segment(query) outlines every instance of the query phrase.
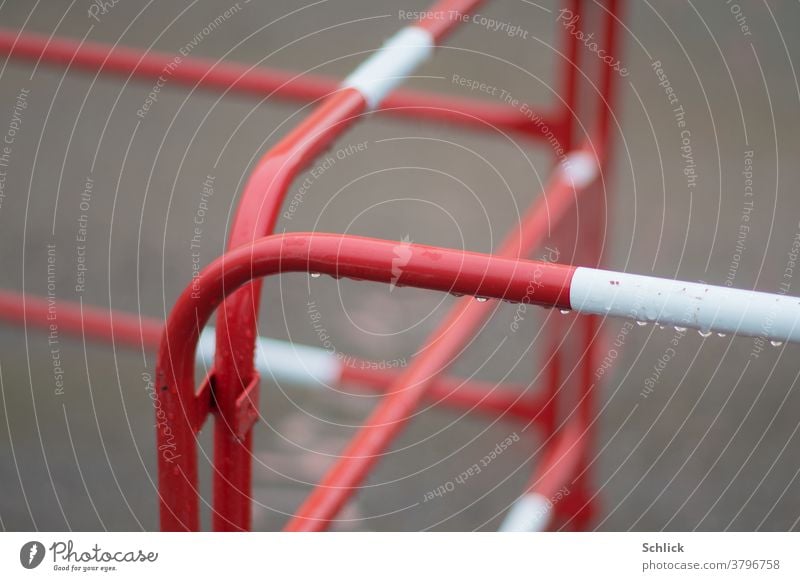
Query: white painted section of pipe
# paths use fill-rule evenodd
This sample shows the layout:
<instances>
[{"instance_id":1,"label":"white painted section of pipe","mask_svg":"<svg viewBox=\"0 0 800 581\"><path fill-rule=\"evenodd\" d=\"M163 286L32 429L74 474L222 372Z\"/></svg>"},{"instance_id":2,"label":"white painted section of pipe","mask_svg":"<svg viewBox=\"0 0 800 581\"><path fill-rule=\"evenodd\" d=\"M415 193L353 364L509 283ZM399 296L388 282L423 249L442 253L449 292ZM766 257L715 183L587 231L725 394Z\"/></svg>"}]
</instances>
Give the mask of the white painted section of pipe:
<instances>
[{"instance_id":1,"label":"white painted section of pipe","mask_svg":"<svg viewBox=\"0 0 800 581\"><path fill-rule=\"evenodd\" d=\"M588 152L584 151L576 151L567 155L562 162L562 171L564 176L572 183L575 188L581 188L588 185L595 180L599 172L599 167L595 156Z\"/></svg>"},{"instance_id":2,"label":"white painted section of pipe","mask_svg":"<svg viewBox=\"0 0 800 581\"><path fill-rule=\"evenodd\" d=\"M642 321L674 326L693 328L706 332L728 333L758 337L775 341L800 342L800 298L791 296L751 291L580 267L575 270L570 289L570 304L576 312L633 318Z\"/></svg>"},{"instance_id":3,"label":"white painted section of pipe","mask_svg":"<svg viewBox=\"0 0 800 581\"><path fill-rule=\"evenodd\" d=\"M375 109L390 91L398 85L420 64L431 56L434 46L434 38L427 30L414 26L408 26L387 40L382 47L368 58L342 82L342 87L351 87L357 89L364 97L370 109Z\"/></svg>"},{"instance_id":4,"label":"white painted section of pipe","mask_svg":"<svg viewBox=\"0 0 800 581\"><path fill-rule=\"evenodd\" d=\"M550 519L552 506L548 499L542 495L537 493L527 493L516 502L506 516L498 531L501 532L537 532L546 530L548 524Z\"/></svg>"},{"instance_id":5,"label":"white painted section of pipe","mask_svg":"<svg viewBox=\"0 0 800 581\"><path fill-rule=\"evenodd\" d=\"M268 338L258 337L256 345L256 367L263 380L285 382L311 387L319 388L338 384L342 369L342 363L335 355L324 349ZM213 364L215 348L215 329L206 327L201 334L197 350L197 361L209 370Z\"/></svg>"}]
</instances>

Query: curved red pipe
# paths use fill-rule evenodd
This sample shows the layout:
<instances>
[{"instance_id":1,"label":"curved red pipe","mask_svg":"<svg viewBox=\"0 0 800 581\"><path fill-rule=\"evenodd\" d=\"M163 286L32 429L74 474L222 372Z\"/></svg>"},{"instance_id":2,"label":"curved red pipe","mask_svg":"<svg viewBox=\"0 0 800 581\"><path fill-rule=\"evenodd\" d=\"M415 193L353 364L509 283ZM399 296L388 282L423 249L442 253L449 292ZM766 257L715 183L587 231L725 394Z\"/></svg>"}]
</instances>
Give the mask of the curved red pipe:
<instances>
[{"instance_id":1,"label":"curved red pipe","mask_svg":"<svg viewBox=\"0 0 800 581\"><path fill-rule=\"evenodd\" d=\"M247 430L243 437L232 423L237 416L240 400L257 380L254 368L254 353L261 286L260 281L255 281L226 300L217 317L215 365L210 381L214 387L214 403L218 415L214 430L214 446L215 468L213 482L213 509L212 524L214 530L249 530L251 526L250 494L252 475L252 430ZM261 159L249 177L237 209L227 248L234 248L273 233L286 193L293 180L315 157L321 153L368 108L365 97L355 88L345 88L329 97L302 123ZM443 11L450 15L459 14L477 5L480 0L440 0L432 9L434 14ZM424 28L430 26L435 43L462 21L454 17L443 24L437 20L432 24L426 16L416 24Z\"/></svg>"},{"instance_id":2,"label":"curved red pipe","mask_svg":"<svg viewBox=\"0 0 800 581\"><path fill-rule=\"evenodd\" d=\"M215 309L230 295L256 278L291 271L318 272L334 276L387 283L392 282L392 265L399 243L344 235L300 233L272 236L233 250L215 261L200 273L197 283L190 285L180 296L168 318L158 353L156 376L158 406L166 419L157 426L161 523L162 530L197 530L199 526L196 437L203 411L195 390L194 359L199 333ZM546 262L507 259L490 255L411 244L402 246L411 256L396 284L405 286L564 308L569 308L569 286L575 268ZM367 440L396 429L399 424L387 423L368 426L361 430L361 440ZM367 470L374 457L365 457L355 464L358 470ZM393 406L397 413L403 412L402 406Z\"/></svg>"},{"instance_id":3,"label":"curved red pipe","mask_svg":"<svg viewBox=\"0 0 800 581\"><path fill-rule=\"evenodd\" d=\"M217 316L216 347L214 370L215 400L218 417L215 423L215 460L213 529L218 530L249 530L251 518L249 491L251 487L251 432L242 440L229 425L241 394L254 378L254 353L261 286L259 280L231 296ZM366 101L356 89L345 89L330 97L261 159L250 175L239 202L228 246L234 248L273 232L287 191L298 174L320 154L366 110Z\"/></svg>"}]
</instances>

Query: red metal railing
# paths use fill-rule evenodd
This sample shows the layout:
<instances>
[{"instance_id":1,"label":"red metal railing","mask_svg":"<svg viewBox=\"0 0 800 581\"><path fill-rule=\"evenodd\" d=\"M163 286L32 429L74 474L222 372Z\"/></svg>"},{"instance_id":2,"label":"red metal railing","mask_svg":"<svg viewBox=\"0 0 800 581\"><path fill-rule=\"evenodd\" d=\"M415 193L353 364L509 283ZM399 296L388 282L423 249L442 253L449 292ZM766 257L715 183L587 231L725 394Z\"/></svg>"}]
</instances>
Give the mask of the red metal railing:
<instances>
[{"instance_id":1,"label":"red metal railing","mask_svg":"<svg viewBox=\"0 0 800 581\"><path fill-rule=\"evenodd\" d=\"M87 338L157 351L156 389L158 396L157 430L161 529L198 530L199 512L197 433L210 415L214 415L213 529L246 531L250 528L252 429L258 418L259 368L273 372L269 358L255 352L262 277L296 270L464 294L403 372L358 365L336 367L334 381L387 394L285 528L294 531L326 530L424 397L439 404L532 422L540 429L546 445L526 488L508 515L502 530L541 530L557 524L585 530L597 504L589 482L594 403L594 370L598 368L598 315L625 316L701 329L748 334L778 341L800 341L800 305L796 298L596 270L603 248L606 207L604 182L610 159L616 77L613 67L602 66L591 84L581 82L579 37L562 27L561 103L538 116L486 102L393 89L479 2L472 0L440 0L415 24L399 32L342 83L323 77L185 57L170 78L190 86L320 102L312 114L260 159L244 188L231 231L229 251L208 266L179 297L166 322L59 301L59 330ZM393 264L398 243L334 234L272 234L288 188L312 161L370 109L477 129L499 129L558 144L565 153L555 166L552 177L494 256L409 244L402 246L408 259L398 280ZM547 345L543 363L545 381L530 396L522 385L499 391L494 384L446 376L448 367L494 311L490 298L582 312L568 327L564 317L548 317L544 329ZM159 78L173 56L0 30L0 52L20 59L141 78ZM49 326L47 299L0 290L0 319L44 330ZM606 0L593 11L602 21L601 43L606 55L618 56L620 1ZM595 119L581 144L575 147L582 86L592 86ZM197 388L194 375L199 341L212 340L213 368ZM547 241L554 243L573 266L523 259ZM579 20L587 15L586 1L566 0L567 10ZM219 309L215 331L202 329L215 309ZM260 343L264 350L282 349L278 342ZM549 137L540 130L542 123L552 131ZM558 497L567 484L570 494ZM689 306L690 320L681 318Z\"/></svg>"},{"instance_id":2,"label":"red metal railing","mask_svg":"<svg viewBox=\"0 0 800 581\"><path fill-rule=\"evenodd\" d=\"M167 421L159 423L159 479L162 530L195 530L199 527L196 434L210 413L214 415L213 528L217 530L248 530L251 526L251 467L252 427L258 416L258 375L254 361L262 276L298 269L389 283L394 243L343 236L295 234L271 237L287 191L299 173L371 108L396 115L427 119L479 129L502 129L543 141L544 134L531 118L542 119L566 154L559 162L549 183L505 241L496 257L411 245L412 256L400 279L405 285L469 295L569 308L569 281L575 271L572 267L522 260L547 240L557 240L562 255L574 263L594 266L600 261L605 220L604 175L609 162L615 75L610 67L602 67L596 82L596 120L583 145L575 148L580 80L578 38L562 29L561 102L534 116L504 105L392 88L480 3L474 0L441 0L418 22L404 30L343 83L325 77L186 58L170 78L194 87L320 102L312 114L261 158L244 188L232 227L227 253L202 272L200 279L180 297L167 322L158 352L157 389ZM597 318L590 314L576 324L581 349L564 349L565 321L551 320L545 323L550 345L544 361L547 382L534 397L496 393L483 384L442 377L450 364L493 311L493 305L466 296L458 302L404 372L342 372L341 381L355 379L388 393L288 525L287 530L321 530L327 528L383 450L392 442L422 398L538 421L548 445L544 460L533 473L529 493L546 495L575 476L569 500L558 504L553 515L584 529L595 505L587 479L593 407L592 371L596 366ZM77 69L157 79L173 56L0 30L0 53ZM61 329L153 347L162 324L122 314L109 315L90 308L70 309L59 303ZM196 390L194 382L195 347L203 325L218 305L214 368ZM45 306L34 298L0 293L5 318L37 322ZM619 1L607 0L596 12L604 23L602 42L608 55L618 55ZM568 389L576 393L577 411L560 419L555 404ZM587 6L580 0L566 0L574 15L585 16Z\"/></svg>"}]
</instances>

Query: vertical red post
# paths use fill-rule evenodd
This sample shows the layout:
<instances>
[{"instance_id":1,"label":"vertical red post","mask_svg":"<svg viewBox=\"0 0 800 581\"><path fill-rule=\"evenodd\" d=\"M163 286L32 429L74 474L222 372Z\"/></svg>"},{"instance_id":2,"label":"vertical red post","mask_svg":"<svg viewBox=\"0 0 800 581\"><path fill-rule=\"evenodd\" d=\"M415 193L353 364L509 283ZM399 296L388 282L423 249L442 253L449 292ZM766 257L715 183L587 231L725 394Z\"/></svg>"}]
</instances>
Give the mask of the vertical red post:
<instances>
[{"instance_id":1,"label":"vertical red post","mask_svg":"<svg viewBox=\"0 0 800 581\"><path fill-rule=\"evenodd\" d=\"M250 530L251 523L252 429L239 430L236 420L241 398L255 380L254 354L261 286L261 281L255 281L232 295L220 308L217 318L216 348L213 383L213 402L216 416L214 430L213 529L219 531ZM232 249L273 231L285 194L298 172L347 128L365 109L365 101L357 90L345 89L331 96L315 112L288 135L259 162L248 180L238 208L228 246ZM248 390L253 397L257 394L257 385Z\"/></svg>"},{"instance_id":2,"label":"vertical red post","mask_svg":"<svg viewBox=\"0 0 800 581\"><path fill-rule=\"evenodd\" d=\"M251 386L254 375L254 356L261 283L256 281L234 294L223 304L218 315L213 390L216 414L214 442L213 514L212 519L213 528L218 531L247 530L251 528L251 494L252 429L242 430L234 423L244 393L257 394L257 386ZM273 232L286 193L292 181L305 166L368 109L367 96L355 88L346 88L328 97L318 109L261 160L250 177L239 205L228 248L232 249ZM423 16L414 26L428 31L436 43L463 21L453 16L473 9L481 0L440 0L429 9L434 17ZM449 14L447 19L440 18L438 14Z\"/></svg>"},{"instance_id":3,"label":"vertical red post","mask_svg":"<svg viewBox=\"0 0 800 581\"><path fill-rule=\"evenodd\" d=\"M597 139L595 146L601 153L601 167L600 180L591 186L591 192L585 199L586 205L581 208L581 223L585 225L581 237L581 264L594 267L600 263L607 225L607 203L604 184L610 179L608 173L613 161L613 127L615 98L619 81L618 74L612 67L600 65L599 91L596 124L594 128ZM598 348L602 343L600 339L600 318L594 314L581 317L579 324L580 342L583 348L579 371L580 383L578 417L583 430L581 437L588 444L595 441L597 379L594 375L599 363ZM597 511L597 500L591 480L590 464L597 450L592 445L583 445L576 472L579 476L572 485L572 492L560 512L568 518L570 526L578 530L588 530ZM616 57L619 53L619 41L621 0L608 0L598 7L603 21L603 41L608 54Z\"/></svg>"},{"instance_id":4,"label":"vertical red post","mask_svg":"<svg viewBox=\"0 0 800 581\"><path fill-rule=\"evenodd\" d=\"M561 31L561 46L565 56L561 60L560 81L562 100L559 104L557 117L560 123L559 144L565 152L572 151L575 141L575 130L578 113L577 85L580 66L580 56L577 37L562 26ZM546 344L542 359L546 380L546 393L545 400L550 402L545 414L545 429L548 436L555 429L558 411L559 393L563 388L564 374L566 367L563 355L568 346L562 346L569 321L559 317L548 317L544 324L545 328L544 336ZM575 220L564 220L554 229L553 236L548 242L554 246L550 252L554 251L559 255L549 258L557 260L567 260L574 251L575 232L567 228L567 224L575 224ZM581 17L583 0L569 0L566 4L569 11L574 15ZM556 166L561 163L561 159L556 158Z\"/></svg>"}]
</instances>

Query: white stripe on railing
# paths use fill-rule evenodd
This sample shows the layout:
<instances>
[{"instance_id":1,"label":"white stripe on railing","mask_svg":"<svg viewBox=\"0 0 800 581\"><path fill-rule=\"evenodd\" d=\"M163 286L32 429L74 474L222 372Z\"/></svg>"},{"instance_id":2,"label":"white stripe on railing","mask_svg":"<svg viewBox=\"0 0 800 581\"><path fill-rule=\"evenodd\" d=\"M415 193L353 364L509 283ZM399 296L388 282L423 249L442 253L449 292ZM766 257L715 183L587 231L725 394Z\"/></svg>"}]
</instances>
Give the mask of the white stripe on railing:
<instances>
[{"instance_id":1,"label":"white stripe on railing","mask_svg":"<svg viewBox=\"0 0 800 581\"><path fill-rule=\"evenodd\" d=\"M511 509L506 516L499 529L500 532L535 532L547 530L546 529L550 519L551 505L547 498L540 494L536 493L527 493L515 502Z\"/></svg>"},{"instance_id":2,"label":"white stripe on railing","mask_svg":"<svg viewBox=\"0 0 800 581\"><path fill-rule=\"evenodd\" d=\"M565 156L562 163L562 171L564 176L572 183L574 188L582 188L590 184L599 174L599 168L596 157L587 151L578 150Z\"/></svg>"},{"instance_id":3,"label":"white stripe on railing","mask_svg":"<svg viewBox=\"0 0 800 581\"><path fill-rule=\"evenodd\" d=\"M800 298L789 296L751 291L580 267L577 267L573 276L570 289L570 304L576 312L625 317L666 325L695 328L704 333L716 332L761 337L775 341L800 342Z\"/></svg>"},{"instance_id":4,"label":"white stripe on railing","mask_svg":"<svg viewBox=\"0 0 800 581\"><path fill-rule=\"evenodd\" d=\"M776 342L800 342L800 297L758 292L581 267L577 267L570 284L570 305L575 312L628 318L665 325L698 329L705 333L717 332L759 337ZM256 366L262 377L312 387L321 387L338 384L343 366L342 361L326 349L267 338L257 338ZM207 327L201 334L197 354L198 363L210 369L214 358L215 330Z\"/></svg>"},{"instance_id":5,"label":"white stripe on railing","mask_svg":"<svg viewBox=\"0 0 800 581\"><path fill-rule=\"evenodd\" d=\"M433 37L428 31L416 26L408 26L386 41L383 46L374 53L352 72L342 83L342 87L356 88L363 95L370 109L376 108L387 94L404 80L415 68L432 54L435 42Z\"/></svg>"},{"instance_id":6,"label":"white stripe on railing","mask_svg":"<svg viewBox=\"0 0 800 581\"><path fill-rule=\"evenodd\" d=\"M325 349L273 339L258 337L256 347L256 368L263 379L268 380L272 379L277 382L287 382L309 387L322 387L338 385L343 363L332 353ZM206 327L201 334L197 350L197 361L208 370L213 365L215 346L215 329Z\"/></svg>"}]
</instances>

